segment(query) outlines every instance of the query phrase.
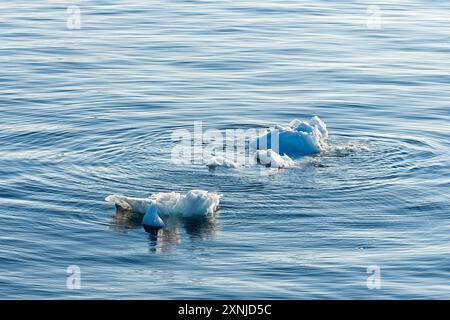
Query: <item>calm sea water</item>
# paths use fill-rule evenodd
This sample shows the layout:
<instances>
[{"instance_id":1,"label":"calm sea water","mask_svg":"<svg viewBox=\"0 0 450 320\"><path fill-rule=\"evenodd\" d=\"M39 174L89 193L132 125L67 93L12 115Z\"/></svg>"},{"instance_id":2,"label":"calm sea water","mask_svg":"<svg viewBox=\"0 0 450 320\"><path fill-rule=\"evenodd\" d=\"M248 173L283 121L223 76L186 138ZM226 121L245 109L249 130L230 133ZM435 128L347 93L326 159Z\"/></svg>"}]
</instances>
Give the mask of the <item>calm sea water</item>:
<instances>
[{"instance_id":1,"label":"calm sea water","mask_svg":"<svg viewBox=\"0 0 450 320\"><path fill-rule=\"evenodd\" d=\"M448 1L416 1L377 2L378 7L369 7L373 1L138 1L38 1L19 1L1 3L0 17L0 298L275 298L292 299L315 298L450 298L450 129L450 34ZM204 129L259 128L306 118L317 114L328 124L330 149L317 156L300 158L298 167L270 174L255 170L209 172L203 165L175 165L170 161L171 133L176 129L193 130L193 121L203 121ZM138 220L119 214L103 200L110 192L142 197L154 192L186 192L194 187L224 194L218 217L204 221L169 220L167 228L154 237L144 232ZM69 265L79 266L81 273L81 289L68 289ZM368 289L367 280L379 267L381 289ZM78 8L82 24L77 25Z\"/></svg>"}]
</instances>

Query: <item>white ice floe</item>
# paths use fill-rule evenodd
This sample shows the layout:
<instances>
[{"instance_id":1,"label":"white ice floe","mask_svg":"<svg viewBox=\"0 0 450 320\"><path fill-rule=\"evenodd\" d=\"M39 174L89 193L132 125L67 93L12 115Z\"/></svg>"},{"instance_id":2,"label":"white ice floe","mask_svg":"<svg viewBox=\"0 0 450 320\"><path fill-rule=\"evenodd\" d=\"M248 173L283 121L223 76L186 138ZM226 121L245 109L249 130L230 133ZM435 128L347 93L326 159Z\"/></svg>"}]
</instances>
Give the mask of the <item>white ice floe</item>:
<instances>
[{"instance_id":1,"label":"white ice floe","mask_svg":"<svg viewBox=\"0 0 450 320\"><path fill-rule=\"evenodd\" d=\"M301 121L296 119L292 121L286 126L277 125L277 126L270 128L262 135L256 138L256 148L263 150L270 149L275 150L280 154L284 154L290 156L298 156L318 153L324 150L327 144L328 132L325 124L319 117L315 116L308 121Z\"/></svg>"},{"instance_id":2,"label":"white ice floe","mask_svg":"<svg viewBox=\"0 0 450 320\"><path fill-rule=\"evenodd\" d=\"M288 155L284 155L282 156L270 149L268 150L258 150L256 153L256 158L257 162L268 167L275 168L287 168L291 167L295 165L295 163Z\"/></svg>"},{"instance_id":3,"label":"white ice floe","mask_svg":"<svg viewBox=\"0 0 450 320\"><path fill-rule=\"evenodd\" d=\"M240 166L235 162L233 161L223 157L218 156L216 157L212 157L211 160L210 158L206 164L207 167L211 169L214 169L219 167L222 168L237 168Z\"/></svg>"},{"instance_id":4,"label":"white ice floe","mask_svg":"<svg viewBox=\"0 0 450 320\"><path fill-rule=\"evenodd\" d=\"M128 197L120 195L111 195L104 199L108 202L114 203L118 206L124 209L139 213L144 214L143 225L146 230L150 228L161 228L165 226L160 216L177 215L184 217L196 217L194 216L204 217L218 210L219 203L222 195L217 194L202 190L192 190L184 195L175 192L167 193L158 193L150 195L148 198L140 198Z\"/></svg>"}]
</instances>

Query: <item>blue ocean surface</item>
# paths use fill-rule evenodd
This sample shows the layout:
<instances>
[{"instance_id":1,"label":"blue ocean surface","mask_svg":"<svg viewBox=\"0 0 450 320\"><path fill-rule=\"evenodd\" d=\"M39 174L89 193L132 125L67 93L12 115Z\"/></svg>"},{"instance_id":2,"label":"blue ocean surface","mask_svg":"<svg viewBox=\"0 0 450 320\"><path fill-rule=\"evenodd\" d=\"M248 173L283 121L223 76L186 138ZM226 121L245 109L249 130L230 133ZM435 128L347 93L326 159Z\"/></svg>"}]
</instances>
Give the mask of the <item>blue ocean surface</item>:
<instances>
[{"instance_id":1,"label":"blue ocean surface","mask_svg":"<svg viewBox=\"0 0 450 320\"><path fill-rule=\"evenodd\" d=\"M108 298L119 299L373 299L450 299L450 3L446 1L299 1L289 0L199 1L165 0L155 1L14 1L1 3L0 16L0 299ZM318 115L328 126L328 148L320 154L298 157L296 167L274 171L267 168L209 171L203 163L175 164L171 159L174 130L194 131L194 122L201 122L204 130L264 128ZM170 218L156 236L144 232L140 220L117 211L103 199L113 192L141 198L156 192L187 192L193 188L223 194L218 214L206 220Z\"/></svg>"}]
</instances>

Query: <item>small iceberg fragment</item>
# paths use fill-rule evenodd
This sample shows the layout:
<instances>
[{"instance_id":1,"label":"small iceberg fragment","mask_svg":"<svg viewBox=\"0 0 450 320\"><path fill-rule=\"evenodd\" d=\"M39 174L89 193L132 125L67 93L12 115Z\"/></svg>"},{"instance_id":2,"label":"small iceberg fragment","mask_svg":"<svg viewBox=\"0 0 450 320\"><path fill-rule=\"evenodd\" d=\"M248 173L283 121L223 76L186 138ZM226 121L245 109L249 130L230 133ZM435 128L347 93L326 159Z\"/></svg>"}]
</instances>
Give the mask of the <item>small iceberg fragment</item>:
<instances>
[{"instance_id":1,"label":"small iceberg fragment","mask_svg":"<svg viewBox=\"0 0 450 320\"><path fill-rule=\"evenodd\" d=\"M280 154L284 154L290 156L299 156L318 153L325 149L327 144L328 132L325 124L319 117L315 116L308 121L301 121L297 119L293 120L286 126L277 125L277 126L270 128L262 135L256 138L256 148L262 150L271 149Z\"/></svg>"},{"instance_id":2,"label":"small iceberg fragment","mask_svg":"<svg viewBox=\"0 0 450 320\"><path fill-rule=\"evenodd\" d=\"M291 167L295 165L295 163L288 155L284 155L282 156L270 149L268 150L258 150L256 153L256 158L257 162L267 167L276 168L287 168Z\"/></svg>"},{"instance_id":3,"label":"small iceberg fragment","mask_svg":"<svg viewBox=\"0 0 450 320\"><path fill-rule=\"evenodd\" d=\"M240 166L235 162L233 161L223 157L217 156L218 157L213 157L210 159L208 161L206 165L209 169L215 169L219 167L222 168L237 168Z\"/></svg>"},{"instance_id":4,"label":"small iceberg fragment","mask_svg":"<svg viewBox=\"0 0 450 320\"><path fill-rule=\"evenodd\" d=\"M128 197L120 195L111 195L104 199L108 202L114 203L120 208L142 214L144 214L142 223L144 228L147 232L152 232L156 229L164 227L164 223L160 216L179 215L183 217L204 217L217 211L222 195L208 192L203 190L192 190L184 195L175 192L167 193L158 193L150 195L148 198L140 198Z\"/></svg>"}]
</instances>

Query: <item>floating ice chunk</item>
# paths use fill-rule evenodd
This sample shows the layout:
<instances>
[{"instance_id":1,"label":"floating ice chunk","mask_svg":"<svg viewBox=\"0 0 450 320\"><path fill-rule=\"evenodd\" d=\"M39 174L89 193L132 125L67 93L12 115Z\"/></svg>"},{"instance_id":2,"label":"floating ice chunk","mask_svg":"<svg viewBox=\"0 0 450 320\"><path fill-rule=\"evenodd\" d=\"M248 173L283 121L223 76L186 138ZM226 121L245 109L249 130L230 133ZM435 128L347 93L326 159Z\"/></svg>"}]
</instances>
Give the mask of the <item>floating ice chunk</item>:
<instances>
[{"instance_id":1,"label":"floating ice chunk","mask_svg":"<svg viewBox=\"0 0 450 320\"><path fill-rule=\"evenodd\" d=\"M201 190L191 190L184 196L180 200L178 204L178 211L182 213L183 217L202 216L206 216L207 214L211 214L217 211L222 195L211 193Z\"/></svg>"},{"instance_id":2,"label":"floating ice chunk","mask_svg":"<svg viewBox=\"0 0 450 320\"><path fill-rule=\"evenodd\" d=\"M226 158L220 157L211 157L213 158L209 159L206 165L208 168L213 169L220 167L225 168L237 168L239 165L235 162Z\"/></svg>"},{"instance_id":3,"label":"floating ice chunk","mask_svg":"<svg viewBox=\"0 0 450 320\"><path fill-rule=\"evenodd\" d=\"M155 207L159 215L181 215L185 217L194 216L204 216L217 210L222 195L217 194L202 190L192 190L184 195L175 192L167 193L158 193L150 195L148 198L141 198L129 197L121 195L111 195L104 199L108 202L114 203L118 206L124 209L143 214L147 212L150 207Z\"/></svg>"},{"instance_id":4,"label":"floating ice chunk","mask_svg":"<svg viewBox=\"0 0 450 320\"><path fill-rule=\"evenodd\" d=\"M257 162L272 168L286 168L291 167L295 165L295 162L287 155L282 156L270 149L268 150L259 150L256 152L256 156Z\"/></svg>"},{"instance_id":5,"label":"floating ice chunk","mask_svg":"<svg viewBox=\"0 0 450 320\"><path fill-rule=\"evenodd\" d=\"M177 215L184 217L193 217L195 216L204 217L218 210L219 203L222 195L217 194L202 190L190 190L187 194L183 195L174 192L168 193L158 193L150 195L148 198L140 198L128 197L120 195L109 195L105 200L109 202L114 203L121 208L139 213L144 214L143 222L144 228L148 231L152 228L162 228L164 224L160 216Z\"/></svg>"},{"instance_id":6,"label":"floating ice chunk","mask_svg":"<svg viewBox=\"0 0 450 320\"><path fill-rule=\"evenodd\" d=\"M256 139L256 147L261 150L268 149L272 149L276 151L280 154L285 154L289 156L298 156L318 153L325 149L328 136L328 132L325 124L319 117L315 116L308 121L301 121L297 119L290 122L288 126L284 126L278 125L269 129L262 135Z\"/></svg>"}]
</instances>

